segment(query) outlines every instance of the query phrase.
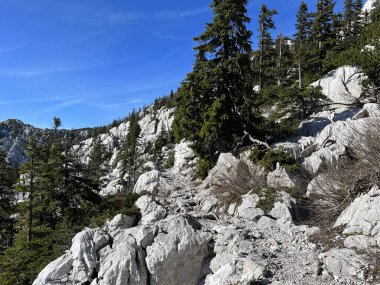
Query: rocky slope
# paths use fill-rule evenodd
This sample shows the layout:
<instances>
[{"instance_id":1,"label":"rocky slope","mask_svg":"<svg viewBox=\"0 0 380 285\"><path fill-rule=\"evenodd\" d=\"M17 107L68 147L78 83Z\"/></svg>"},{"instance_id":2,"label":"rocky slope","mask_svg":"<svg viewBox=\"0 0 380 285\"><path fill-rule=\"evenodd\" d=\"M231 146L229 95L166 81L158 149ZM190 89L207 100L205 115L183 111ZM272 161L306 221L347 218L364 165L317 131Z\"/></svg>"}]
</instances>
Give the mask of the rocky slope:
<instances>
[{"instance_id":1,"label":"rocky slope","mask_svg":"<svg viewBox=\"0 0 380 285\"><path fill-rule=\"evenodd\" d=\"M24 163L26 159L25 151L25 147L32 136L41 141L48 139L53 133L53 129L42 129L31 126L33 125L26 124L19 120L10 119L0 123L0 150L5 152L7 155L6 159L10 163L14 165L20 165ZM61 130L60 132L69 134L73 134L73 138L77 141L81 141L89 135L86 130Z\"/></svg>"},{"instance_id":2,"label":"rocky slope","mask_svg":"<svg viewBox=\"0 0 380 285\"><path fill-rule=\"evenodd\" d=\"M310 236L319 233L319 228L299 224L297 201L285 191L278 191L274 194L272 207L263 207L269 192L264 192L264 196L253 191L240 197L239 201L232 201L223 205L219 203L215 190L221 184L230 187L225 181L239 181L243 169L252 174L263 189L290 189L303 186L309 194L319 190L317 180L323 178L321 171L324 163L339 160L347 151L359 131L365 132L369 122L380 122L380 105L362 100L362 81L365 77L355 68L346 66L328 74L313 85L320 85L328 100L328 107L302 122L297 135L275 144L300 161L302 170L308 174L309 179L292 174L279 164L275 171L267 173L261 167L250 162L243 152L238 159L231 154L222 154L215 167L204 181L195 180L194 170L197 160L186 142L173 146L164 147L163 154L174 152L174 167L162 170L153 163L148 153L142 156L147 171L140 176L134 188L135 193L148 193L137 200L136 205L140 210L140 216L128 216L118 215L101 228L85 229L74 237L72 246L66 254L49 264L39 275L33 285L73 284L110 285L136 284L367 284L371 281L375 261L368 259L368 252L380 245L380 192L378 187L357 197L335 222L338 242L329 249L322 250L311 242ZM121 191L117 182L120 172L117 158L121 142L128 130L128 122L122 124L99 137L112 155L109 164L108 182L101 194L108 195ZM158 136L163 127L170 133L174 110L164 108L156 111L150 109L140 114L142 134L140 141L141 149L147 148ZM74 148L86 162L94 139L82 141ZM350 107L347 103L355 103L355 107Z\"/></svg>"}]
</instances>

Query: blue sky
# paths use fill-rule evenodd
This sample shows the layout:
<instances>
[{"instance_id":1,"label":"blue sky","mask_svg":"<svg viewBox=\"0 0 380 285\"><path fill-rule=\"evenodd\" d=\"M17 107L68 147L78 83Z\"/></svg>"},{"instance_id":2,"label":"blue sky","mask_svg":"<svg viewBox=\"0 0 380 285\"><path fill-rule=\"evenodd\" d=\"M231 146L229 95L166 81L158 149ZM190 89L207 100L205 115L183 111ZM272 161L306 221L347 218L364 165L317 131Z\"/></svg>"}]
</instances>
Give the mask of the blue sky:
<instances>
[{"instance_id":1,"label":"blue sky","mask_svg":"<svg viewBox=\"0 0 380 285\"><path fill-rule=\"evenodd\" d=\"M0 16L0 122L9 118L16 118L39 127L50 127L53 116L58 116L62 119L64 128L90 127L108 124L114 119L124 117L134 108L139 108L152 102L155 98L169 93L171 89L176 90L185 76L192 68L194 43L192 39L203 32L206 23L211 21L212 14L209 8L210 0L175 1L171 0L53 0L0 0L1 5ZM265 3L271 8L276 8L280 14L275 19L279 32L289 35L294 33L295 15L301 0L251 0L248 9L252 22L248 27L254 32L253 43L257 45L257 18L261 4ZM313 10L316 0L306 1ZM343 0L339 0L338 9L342 6Z\"/></svg>"}]
</instances>

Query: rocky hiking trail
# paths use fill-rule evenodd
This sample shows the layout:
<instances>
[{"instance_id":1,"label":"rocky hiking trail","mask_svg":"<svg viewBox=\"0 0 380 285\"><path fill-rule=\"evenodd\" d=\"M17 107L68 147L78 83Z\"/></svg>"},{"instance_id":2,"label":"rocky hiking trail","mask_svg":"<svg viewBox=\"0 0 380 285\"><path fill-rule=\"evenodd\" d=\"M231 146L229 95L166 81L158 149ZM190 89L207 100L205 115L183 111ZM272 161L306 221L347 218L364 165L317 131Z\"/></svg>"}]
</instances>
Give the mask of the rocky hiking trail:
<instances>
[{"instance_id":1,"label":"rocky hiking trail","mask_svg":"<svg viewBox=\"0 0 380 285\"><path fill-rule=\"evenodd\" d=\"M285 201L276 203L274 208L268 215L257 208L256 195L247 194L243 196L241 204L236 206L234 213L220 212L215 198L204 182L189 179L170 170L160 173L160 185L157 195L144 195L137 200L136 205L141 210L141 219L136 226L136 217L118 215L101 229L86 229L75 236L70 250L65 255L48 265L33 284L89 284L93 285L152 284L204 284L208 285L225 284L319 284L367 284L354 278L344 277L333 279L323 268L316 245L308 241L308 237L319 229L302 225L295 225L291 218L292 206Z\"/></svg>"},{"instance_id":2,"label":"rocky hiking trail","mask_svg":"<svg viewBox=\"0 0 380 285\"><path fill-rule=\"evenodd\" d=\"M264 171L243 153L238 158L229 153L220 154L218 161L205 180L196 180L194 173L197 161L188 141L162 148L165 158L174 153L174 165L169 169L159 169L146 156L145 167L150 170L140 175L133 191L142 195L134 204L140 209L140 215L132 216L117 215L100 228L83 230L74 237L71 248L61 257L49 264L38 276L33 285L81 284L92 285L158 284L208 285L257 284L312 284L375 284L369 271L378 270L379 258L367 256L368 252L380 247L380 190L376 185L367 193L362 193L353 200L334 222L337 229L328 236L317 228L299 224L297 217L297 201L286 190L302 188L306 196L322 192L321 187L326 179L323 169L325 163L337 162L352 146L359 134L366 133L369 127L380 122L380 104L364 102L362 106L336 108L315 113L301 123L297 134L273 145L299 161L301 169L310 176L307 180L291 173L279 164L273 172ZM341 103L343 97L352 100L361 96L363 76L353 67L345 66L329 74L318 82L331 102ZM119 151L116 146L124 138L128 128L126 122L99 136L113 155L109 163L112 167L107 177L109 182L101 195L112 195L121 191L118 181L121 171L116 159ZM261 193L240 191L238 198L223 206L219 202L213 187L225 183L224 188L225 194L241 186L235 184L249 183L247 190L259 188ZM155 120L148 111L141 120L143 146L153 142L158 135ZM173 119L173 110L158 110L159 123L169 127ZM311 235L320 233L331 248L322 249L311 242ZM85 162L91 148L92 140L87 140L76 148ZM263 208L261 202L267 197L269 188L276 189L276 198L270 208ZM247 171L241 176L242 164Z\"/></svg>"}]
</instances>

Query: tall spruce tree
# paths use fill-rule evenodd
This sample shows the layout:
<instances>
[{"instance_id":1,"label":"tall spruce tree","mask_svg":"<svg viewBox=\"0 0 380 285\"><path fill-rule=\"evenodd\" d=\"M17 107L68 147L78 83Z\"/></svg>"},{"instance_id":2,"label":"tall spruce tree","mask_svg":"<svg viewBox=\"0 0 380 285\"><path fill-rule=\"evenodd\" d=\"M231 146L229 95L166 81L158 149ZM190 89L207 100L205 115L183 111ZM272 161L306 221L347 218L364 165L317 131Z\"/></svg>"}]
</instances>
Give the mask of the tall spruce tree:
<instances>
[{"instance_id":1,"label":"tall spruce tree","mask_svg":"<svg viewBox=\"0 0 380 285\"><path fill-rule=\"evenodd\" d=\"M312 72L316 75L316 79L322 76L324 72L323 67L323 61L325 58L328 51L333 48L336 44L336 40L337 36L334 32L334 18L335 20L334 12L335 2L332 0L318 0L317 5L317 10L315 14L312 26L312 32L314 51L314 64Z\"/></svg>"},{"instance_id":2,"label":"tall spruce tree","mask_svg":"<svg viewBox=\"0 0 380 285\"><path fill-rule=\"evenodd\" d=\"M355 8L354 4L352 0L345 0L344 7L344 34L346 38L352 34L352 29L355 16Z\"/></svg>"},{"instance_id":3,"label":"tall spruce tree","mask_svg":"<svg viewBox=\"0 0 380 285\"><path fill-rule=\"evenodd\" d=\"M88 170L89 174L89 178L97 189L99 191L105 186L105 182L103 178L104 176L107 172L107 167L105 164L107 153L105 146L101 143L100 137L96 137L93 142L92 149L89 158Z\"/></svg>"},{"instance_id":4,"label":"tall spruce tree","mask_svg":"<svg viewBox=\"0 0 380 285\"><path fill-rule=\"evenodd\" d=\"M259 52L260 50L259 59L259 81L260 89L263 89L265 85L273 84L275 76L274 75L275 66L276 66L275 52L273 48L274 44L270 31L275 29L275 24L273 20L273 16L277 14L277 10L271 10L264 4L263 4L260 11L259 20Z\"/></svg>"},{"instance_id":5,"label":"tall spruce tree","mask_svg":"<svg viewBox=\"0 0 380 285\"><path fill-rule=\"evenodd\" d=\"M360 35L361 32L363 27L362 10L363 5L363 1L361 0L355 0L355 2L353 4L354 16L353 14L352 33L355 37L356 36Z\"/></svg>"},{"instance_id":6,"label":"tall spruce tree","mask_svg":"<svg viewBox=\"0 0 380 285\"><path fill-rule=\"evenodd\" d=\"M139 115L134 110L129 117L129 126L128 133L123 143L120 159L122 163L122 168L120 180L123 185L127 190L132 188L136 182L138 177L139 172L139 168L138 157L139 156L138 149L138 140L140 136L141 129L139 123ZM124 181L125 176L128 178Z\"/></svg>"},{"instance_id":7,"label":"tall spruce tree","mask_svg":"<svg viewBox=\"0 0 380 285\"><path fill-rule=\"evenodd\" d=\"M308 66L310 49L310 43L312 23L311 14L308 10L308 6L307 6L306 2L302 1L299 8L297 15L296 30L296 34L294 35L295 47L295 54L296 64L298 68L298 85L300 89L303 87L304 70L308 70Z\"/></svg>"},{"instance_id":8,"label":"tall spruce tree","mask_svg":"<svg viewBox=\"0 0 380 285\"><path fill-rule=\"evenodd\" d=\"M5 249L9 248L12 243L14 235L14 229L15 219L11 216L16 213L15 193L13 188L16 181L16 173L17 173L13 167L7 163L6 158L6 153L0 150L0 255L2 255Z\"/></svg>"},{"instance_id":9,"label":"tall spruce tree","mask_svg":"<svg viewBox=\"0 0 380 285\"><path fill-rule=\"evenodd\" d=\"M251 32L247 30L246 25L250 20L247 15L247 0L214 0L211 5L213 12L213 22L207 24L205 32L195 39L198 43L196 49L196 59L193 70L187 77L178 93L180 105L176 115L175 124L176 139L185 138L194 142L193 147L197 154L209 162L214 163L220 152L231 150L237 141L246 134L254 132L252 94L253 87L250 64L251 42L250 43Z\"/></svg>"},{"instance_id":10,"label":"tall spruce tree","mask_svg":"<svg viewBox=\"0 0 380 285\"><path fill-rule=\"evenodd\" d=\"M277 38L275 42L276 54L276 76L277 86L285 85L289 85L292 79L293 75L292 69L293 61L294 54L291 48L292 43L291 39L290 39L282 34L280 34Z\"/></svg>"}]
</instances>

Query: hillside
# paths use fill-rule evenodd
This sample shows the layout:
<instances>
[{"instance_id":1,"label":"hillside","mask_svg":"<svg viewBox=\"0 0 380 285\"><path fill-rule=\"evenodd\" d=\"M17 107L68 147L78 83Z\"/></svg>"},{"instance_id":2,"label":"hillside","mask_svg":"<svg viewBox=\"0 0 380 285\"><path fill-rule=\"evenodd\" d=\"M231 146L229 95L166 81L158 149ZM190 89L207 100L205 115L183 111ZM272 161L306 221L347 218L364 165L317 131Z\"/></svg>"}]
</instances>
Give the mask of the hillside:
<instances>
[{"instance_id":1,"label":"hillside","mask_svg":"<svg viewBox=\"0 0 380 285\"><path fill-rule=\"evenodd\" d=\"M281 35L274 41L270 32L275 26L272 18L277 12L262 6L259 20L261 24L259 50L252 50L246 15L247 1L214 0L211 6L215 15L197 41L194 69L187 76L178 91L108 127L80 130L59 130L60 121L54 120L54 129L42 130L15 120L0 123L0 196L0 283L7 285L34 285L81 284L85 285L174 284L194 285L279 284L378 284L380 277L380 140L379 65L380 9L378 1L345 1L345 15L334 14L334 4L329 0L318 0L317 13L309 13L306 3L302 1L297 18L297 34L291 40ZM19 164L21 169L15 169L11 164Z\"/></svg>"}]
</instances>

